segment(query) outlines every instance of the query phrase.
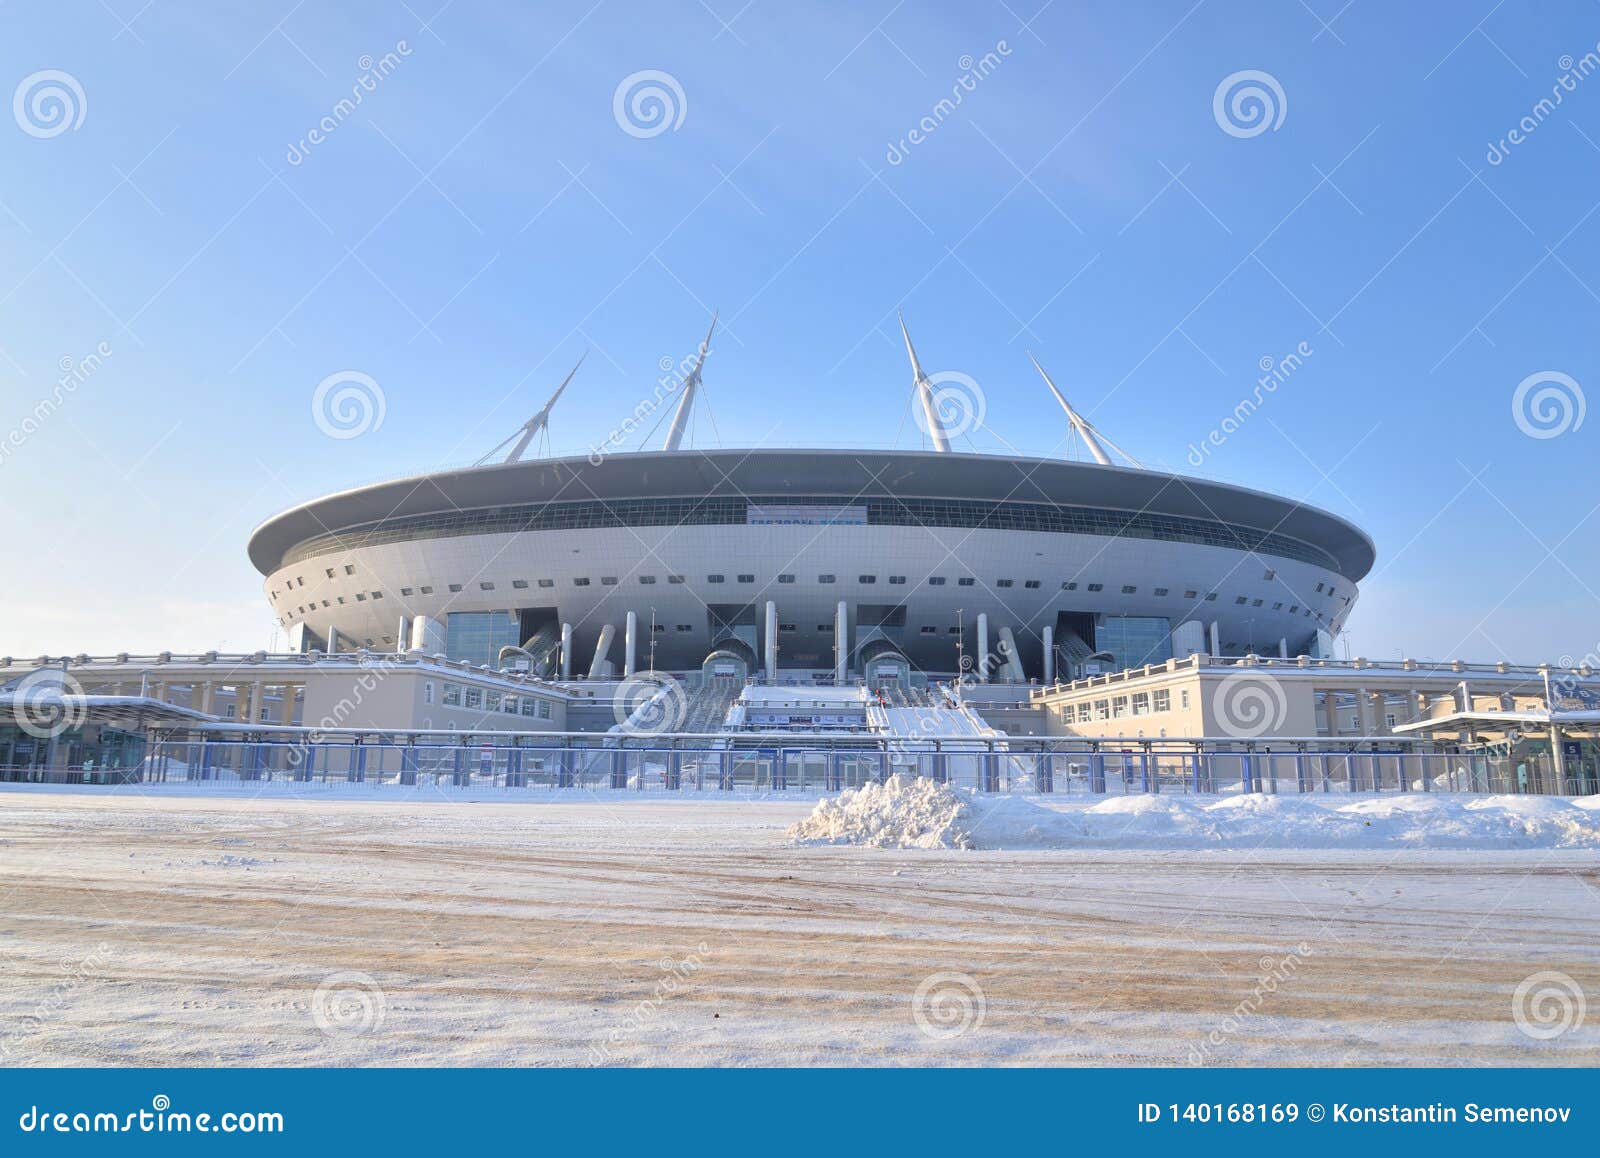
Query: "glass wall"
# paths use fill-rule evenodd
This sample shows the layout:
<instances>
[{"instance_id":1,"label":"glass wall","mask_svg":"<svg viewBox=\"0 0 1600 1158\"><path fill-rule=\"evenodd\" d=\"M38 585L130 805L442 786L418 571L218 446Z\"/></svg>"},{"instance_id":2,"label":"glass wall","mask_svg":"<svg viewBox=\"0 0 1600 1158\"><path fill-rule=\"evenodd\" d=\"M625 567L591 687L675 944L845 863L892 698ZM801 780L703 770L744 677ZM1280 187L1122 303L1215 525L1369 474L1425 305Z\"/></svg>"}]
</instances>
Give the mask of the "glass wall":
<instances>
[{"instance_id":1,"label":"glass wall","mask_svg":"<svg viewBox=\"0 0 1600 1158\"><path fill-rule=\"evenodd\" d=\"M1113 670L1138 667L1148 664L1163 663L1172 656L1170 620L1164 617L1108 616L1097 627L1095 635L1095 650L1109 653L1115 657Z\"/></svg>"},{"instance_id":2,"label":"glass wall","mask_svg":"<svg viewBox=\"0 0 1600 1158\"><path fill-rule=\"evenodd\" d=\"M520 618L515 611L499 610L482 612L453 612L448 614L446 628L446 653L449 659L497 668L500 649L504 646L521 646Z\"/></svg>"}]
</instances>

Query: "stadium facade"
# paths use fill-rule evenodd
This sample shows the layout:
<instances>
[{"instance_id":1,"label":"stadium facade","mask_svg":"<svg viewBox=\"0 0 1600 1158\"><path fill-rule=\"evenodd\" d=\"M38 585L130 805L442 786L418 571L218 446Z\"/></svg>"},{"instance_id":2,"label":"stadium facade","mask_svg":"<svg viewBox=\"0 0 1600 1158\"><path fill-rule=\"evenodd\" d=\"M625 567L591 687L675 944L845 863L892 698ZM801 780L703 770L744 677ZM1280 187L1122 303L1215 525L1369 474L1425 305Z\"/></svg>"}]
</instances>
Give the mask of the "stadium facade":
<instances>
[{"instance_id":1,"label":"stadium facade","mask_svg":"<svg viewBox=\"0 0 1600 1158\"><path fill-rule=\"evenodd\" d=\"M923 372L907 337L920 416L932 451L685 450L681 442L709 348L710 334L684 380L662 449L545 460L521 457L548 420L554 398L517 434L507 461L410 477L328 495L285 511L256 528L248 546L276 618L298 651L406 650L563 680L610 679L644 670L901 683L964 672L979 682L1048 683L1199 654L1327 657L1374 560L1374 545L1358 527L1332 514L1272 494L1112 462L1108 441L1045 379L1093 462L952 452L952 417L972 400Z\"/></svg>"}]
</instances>

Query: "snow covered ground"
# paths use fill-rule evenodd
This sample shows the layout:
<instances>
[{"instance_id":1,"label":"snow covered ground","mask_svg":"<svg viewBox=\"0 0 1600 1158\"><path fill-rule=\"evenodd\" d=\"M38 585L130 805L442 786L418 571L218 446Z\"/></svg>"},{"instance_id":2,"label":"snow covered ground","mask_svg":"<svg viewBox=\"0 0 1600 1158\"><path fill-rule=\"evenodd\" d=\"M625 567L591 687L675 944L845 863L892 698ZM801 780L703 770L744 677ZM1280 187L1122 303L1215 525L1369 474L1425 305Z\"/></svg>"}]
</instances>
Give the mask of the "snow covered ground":
<instances>
[{"instance_id":1,"label":"snow covered ground","mask_svg":"<svg viewBox=\"0 0 1600 1158\"><path fill-rule=\"evenodd\" d=\"M1323 824L1297 798L1231 801L1232 813L1189 799L1038 803L1055 847L994 850L976 849L795 845L787 833L816 802L578 799L510 803L502 792L447 802L434 796L331 792L306 801L288 795L7 787L0 794L0 1063L9 1064L1295 1064L1600 1064L1600 951L1600 859L1574 816L1527 797L1498 808L1488 835L1464 798L1373 798ZM1303 829L1297 843L1365 843L1368 847L1273 848L1273 829ZM1532 815L1511 848L1504 838L1519 807ZM1459 847L1423 849L1430 826Z\"/></svg>"}]
</instances>

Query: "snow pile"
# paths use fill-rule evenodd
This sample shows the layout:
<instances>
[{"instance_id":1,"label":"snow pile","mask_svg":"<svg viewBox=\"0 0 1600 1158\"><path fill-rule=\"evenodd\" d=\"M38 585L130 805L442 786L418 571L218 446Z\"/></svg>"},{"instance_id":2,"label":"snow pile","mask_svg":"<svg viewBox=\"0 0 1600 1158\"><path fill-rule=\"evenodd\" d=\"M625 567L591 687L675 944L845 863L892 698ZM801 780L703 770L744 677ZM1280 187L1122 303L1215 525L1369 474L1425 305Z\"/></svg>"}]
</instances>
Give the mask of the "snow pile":
<instances>
[{"instance_id":1,"label":"snow pile","mask_svg":"<svg viewBox=\"0 0 1600 1158\"><path fill-rule=\"evenodd\" d=\"M787 831L795 844L840 844L890 848L1010 849L1066 847L1081 830L1071 817L1012 796L980 796L930 779L898 775L820 801L812 813Z\"/></svg>"},{"instance_id":2,"label":"snow pile","mask_svg":"<svg viewBox=\"0 0 1600 1158\"><path fill-rule=\"evenodd\" d=\"M1600 797L1482 796L1431 793L1368 797L1241 795L1219 798L1144 795L1052 801L1049 808L1015 796L984 796L929 780L898 776L819 802L812 814L788 831L796 844L849 844L891 848L1013 849L1092 848L1207 849L1600 849Z\"/></svg>"}]
</instances>

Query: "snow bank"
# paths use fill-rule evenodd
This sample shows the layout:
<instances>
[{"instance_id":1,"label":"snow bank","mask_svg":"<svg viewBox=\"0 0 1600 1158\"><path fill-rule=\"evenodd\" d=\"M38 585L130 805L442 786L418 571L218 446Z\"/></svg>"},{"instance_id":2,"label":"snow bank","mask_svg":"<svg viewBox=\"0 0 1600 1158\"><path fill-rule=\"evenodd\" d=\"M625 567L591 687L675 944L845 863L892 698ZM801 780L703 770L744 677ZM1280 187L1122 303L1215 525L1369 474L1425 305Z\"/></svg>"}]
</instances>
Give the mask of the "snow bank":
<instances>
[{"instance_id":1,"label":"snow bank","mask_svg":"<svg viewBox=\"0 0 1600 1158\"><path fill-rule=\"evenodd\" d=\"M898 777L820 801L811 815L788 830L795 844L842 844L892 848L1013 849L1091 848L1328 849L1354 848L1483 849L1600 848L1600 798L1426 794L1364 797L1239 795L1217 798L1142 795L1055 802L1049 808L1015 796L983 796L929 780Z\"/></svg>"},{"instance_id":2,"label":"snow bank","mask_svg":"<svg viewBox=\"0 0 1600 1158\"><path fill-rule=\"evenodd\" d=\"M1080 830L1072 818L1017 797L976 795L929 779L896 775L881 783L872 783L820 801L811 815L787 830L792 843L864 845L885 848L1043 848L1071 846Z\"/></svg>"}]
</instances>

